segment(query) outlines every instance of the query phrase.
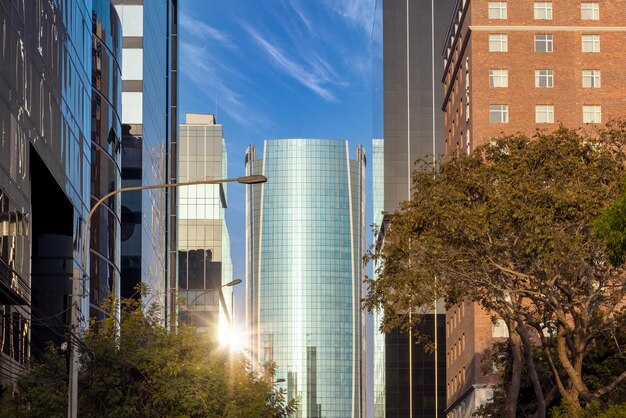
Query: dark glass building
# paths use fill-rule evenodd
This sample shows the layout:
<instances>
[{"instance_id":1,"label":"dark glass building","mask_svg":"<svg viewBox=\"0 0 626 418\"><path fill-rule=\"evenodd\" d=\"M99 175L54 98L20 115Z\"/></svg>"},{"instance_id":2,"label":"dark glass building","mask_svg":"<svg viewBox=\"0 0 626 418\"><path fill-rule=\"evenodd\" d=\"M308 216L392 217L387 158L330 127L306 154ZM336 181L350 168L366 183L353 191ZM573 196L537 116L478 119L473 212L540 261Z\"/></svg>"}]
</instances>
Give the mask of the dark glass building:
<instances>
[{"instance_id":1,"label":"dark glass building","mask_svg":"<svg viewBox=\"0 0 626 418\"><path fill-rule=\"evenodd\" d=\"M163 184L176 179L176 31L177 1L113 0L122 23L123 44L122 95L122 122L125 126L122 141L125 152L122 158L122 186L143 186ZM157 301L167 308L163 320L175 317L166 313L174 311L173 298L168 298L168 294L174 295L176 289L175 241L175 215L175 193L164 189L125 193L122 197L122 220L121 287L123 296L133 295L135 286L140 283L147 285L152 293L152 300Z\"/></svg>"},{"instance_id":2,"label":"dark glass building","mask_svg":"<svg viewBox=\"0 0 626 418\"><path fill-rule=\"evenodd\" d=\"M399 202L411 199L411 174L418 158L433 164L444 151L443 116L439 106L444 96L440 85L443 74L443 63L440 53L449 24L455 0L383 0L383 87L384 141L377 148L382 155L377 158L383 165L383 187L378 189L378 201L384 203L375 209L374 218L380 215L381 209L390 214L397 209ZM412 417L443 417L446 403L445 324L445 309L441 302L438 311L424 316L420 330L435 340L435 322L437 331L437 359L422 346L410 342L408 335L397 332L375 336L375 383L375 418ZM380 238L384 244L384 234Z\"/></svg>"},{"instance_id":3,"label":"dark glass building","mask_svg":"<svg viewBox=\"0 0 626 418\"><path fill-rule=\"evenodd\" d=\"M91 73L92 89L91 112L91 199L92 205L109 192L119 188L121 184L121 137L122 133L120 116L121 104L121 68L120 64L122 51L121 26L116 10L108 0L94 0L92 16L92 69ZM89 286L90 316L102 318L105 313L102 309L103 302L109 294L120 295L120 196L116 195L98 207L90 222L90 265Z\"/></svg>"},{"instance_id":4,"label":"dark glass building","mask_svg":"<svg viewBox=\"0 0 626 418\"><path fill-rule=\"evenodd\" d=\"M120 123L118 114L120 83L119 48L119 21L108 0L15 1L0 0L0 174L0 379L13 380L30 356L40 354L47 341L61 342L65 340L69 318L69 294L73 275L82 276L83 225L93 200L119 185L119 145ZM115 289L118 263L119 203L113 198L100 212L92 225L89 275L95 279L82 285L84 295L90 294L94 306L105 295ZM89 311L89 298L82 298L81 311L85 319Z\"/></svg>"}]
</instances>

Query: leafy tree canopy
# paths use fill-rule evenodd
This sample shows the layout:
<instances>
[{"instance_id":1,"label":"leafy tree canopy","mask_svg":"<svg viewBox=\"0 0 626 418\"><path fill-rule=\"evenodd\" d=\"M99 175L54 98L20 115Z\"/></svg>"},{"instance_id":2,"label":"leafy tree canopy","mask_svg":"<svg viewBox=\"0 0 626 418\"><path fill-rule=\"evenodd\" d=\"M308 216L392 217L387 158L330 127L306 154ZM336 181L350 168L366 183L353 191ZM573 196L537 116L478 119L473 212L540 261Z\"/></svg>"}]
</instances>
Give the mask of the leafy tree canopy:
<instances>
[{"instance_id":1,"label":"leafy tree canopy","mask_svg":"<svg viewBox=\"0 0 626 418\"><path fill-rule=\"evenodd\" d=\"M251 417L286 417L295 410L295 404L285 402L284 393L275 388L273 365L265 365L259 373L253 372L243 355L233 354L209 341L208 337L183 326L175 334L160 325L158 309L154 306L147 308L134 298L121 301L121 321L119 328L113 317L92 325L79 343L81 354L81 366L79 374L79 416L84 417L128 418L133 417L222 417L226 418ZM0 413L4 417L63 417L67 415L67 360L57 348L51 346L42 361L19 379L15 395Z\"/></svg>"},{"instance_id":2,"label":"leafy tree canopy","mask_svg":"<svg viewBox=\"0 0 626 418\"><path fill-rule=\"evenodd\" d=\"M455 154L437 168L423 163L414 173L412 199L401 204L400 209L388 217L383 246L373 246L365 259L377 262L379 279L369 282L370 288L364 304L371 310L384 309L383 330L414 327L420 315L413 315L409 322L405 313L432 309L433 301L443 296L449 306L464 301L476 302L508 324L513 362L504 416L515 416L524 356L532 380L541 416L546 416L546 403L558 392L575 411L583 404L599 400L626 379L626 372L595 390L586 383L583 366L596 338L615 331L615 318L620 316L626 288L624 267L619 263L619 237L610 242L603 238L624 223L617 215L600 222L606 226L603 234L594 230L594 220L606 213L623 191L625 171L626 123L617 122L593 136L562 128L552 133L539 133L531 138L520 134L497 138L478 148L470 155ZM554 387L541 387L532 353L536 345L541 349L553 378Z\"/></svg>"}]
</instances>

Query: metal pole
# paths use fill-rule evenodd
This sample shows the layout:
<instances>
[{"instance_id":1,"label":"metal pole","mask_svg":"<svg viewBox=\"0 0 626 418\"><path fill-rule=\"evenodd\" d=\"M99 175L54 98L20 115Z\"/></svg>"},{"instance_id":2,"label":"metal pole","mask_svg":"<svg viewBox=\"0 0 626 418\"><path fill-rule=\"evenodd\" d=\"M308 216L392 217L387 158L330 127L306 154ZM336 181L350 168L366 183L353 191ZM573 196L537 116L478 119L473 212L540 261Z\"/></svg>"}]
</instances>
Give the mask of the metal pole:
<instances>
[{"instance_id":1,"label":"metal pole","mask_svg":"<svg viewBox=\"0 0 626 418\"><path fill-rule=\"evenodd\" d=\"M408 156L407 160L408 168L407 172L408 192L408 200L411 200L411 125L410 112L411 108L410 95L410 33L409 0L406 0L406 69L407 73L406 75L407 109L407 151ZM409 311L409 322L410 326L408 339L409 359L409 418L413 418L413 344L412 340L413 336L412 329L412 306Z\"/></svg>"},{"instance_id":2,"label":"metal pole","mask_svg":"<svg viewBox=\"0 0 626 418\"><path fill-rule=\"evenodd\" d=\"M75 269L72 279L71 310L71 317L69 341L70 359L69 365L68 404L68 418L77 418L78 400L78 380L79 358L76 342L77 342L81 327L81 323L84 319L81 312L82 299L87 292L80 292L80 269ZM145 186L136 186L118 189L110 192L95 203L91 209L85 221L82 238L83 240L82 263L83 275L83 286L86 286L87 274L88 229L92 217L99 206L112 196L125 192L156 189L174 188L183 186L217 184L232 182L246 183L246 179L261 183L268 180L259 176L253 180L251 176L235 178L211 180L202 180L189 182L164 184Z\"/></svg>"}]
</instances>

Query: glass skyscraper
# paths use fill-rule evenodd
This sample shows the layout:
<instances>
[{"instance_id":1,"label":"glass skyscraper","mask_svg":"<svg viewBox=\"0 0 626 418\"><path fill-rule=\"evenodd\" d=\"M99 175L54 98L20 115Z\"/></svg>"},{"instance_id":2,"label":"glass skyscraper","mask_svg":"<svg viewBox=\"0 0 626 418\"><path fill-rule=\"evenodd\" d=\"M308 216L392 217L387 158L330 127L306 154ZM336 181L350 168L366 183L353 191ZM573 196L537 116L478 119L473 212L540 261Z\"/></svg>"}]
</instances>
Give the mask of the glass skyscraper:
<instances>
[{"instance_id":1,"label":"glass skyscraper","mask_svg":"<svg viewBox=\"0 0 626 418\"><path fill-rule=\"evenodd\" d=\"M382 321L383 312L379 311L373 312L374 364L374 418L385 418L385 335L378 330ZM377 229L382 227L384 206L384 139L372 139L372 193L373 223ZM373 278L377 279L376 269L380 266L376 263L373 267Z\"/></svg>"},{"instance_id":2,"label":"glass skyscraper","mask_svg":"<svg viewBox=\"0 0 626 418\"><path fill-rule=\"evenodd\" d=\"M189 324L217 339L229 326L228 320L232 317L232 303L233 291L232 287L221 287L233 280L229 235L224 215L227 204L227 184L212 184L187 186L180 188L178 195L178 284L180 296L184 297L187 303L179 306L179 317L181 322ZM214 115L187 113L185 124L180 124L179 131L178 182L198 181L204 179L220 179L227 178L227 156L222 125L217 123Z\"/></svg>"},{"instance_id":3,"label":"glass skyscraper","mask_svg":"<svg viewBox=\"0 0 626 418\"><path fill-rule=\"evenodd\" d=\"M112 198L97 211L90 225L89 266L82 266L83 226L92 204L103 195L120 186L120 146L121 38L119 18L110 0L38 0L20 1L0 0L0 146L0 384L15 379L16 375L29 361L29 357L41 355L48 341L59 344L67 339L70 296L72 277L86 275L90 280L82 283L85 297L80 302L81 319L86 320L90 312L89 301L95 309L107 294L119 291L119 250L120 220L119 197Z\"/></svg>"},{"instance_id":4,"label":"glass skyscraper","mask_svg":"<svg viewBox=\"0 0 626 418\"><path fill-rule=\"evenodd\" d=\"M124 125L122 167L122 183L123 187L163 184L175 179L176 152L175 148L176 78L176 13L177 1L113 0L121 20L123 40L122 93L122 121ZM122 237L121 266L122 296L134 295L134 287L140 282L148 286L153 294L151 299L160 302L170 313L173 308L167 296L175 293L176 283L171 281L171 254L174 243L170 238L170 225L173 221L168 212L176 207L171 203L176 193L163 189L153 189L122 194ZM171 318L169 314L164 316L164 320Z\"/></svg>"},{"instance_id":5,"label":"glass skyscraper","mask_svg":"<svg viewBox=\"0 0 626 418\"><path fill-rule=\"evenodd\" d=\"M255 146L248 147L246 158L246 174L263 174L269 179L266 184L247 186L247 288L246 319L253 366L272 361L277 365L276 379L283 379L288 398L298 400L297 418L364 417L364 314L361 308L363 279L362 258L364 247L365 209L365 154L362 147L357 147L355 159L350 159L348 141L306 139L265 140L263 158L257 158Z\"/></svg>"}]
</instances>

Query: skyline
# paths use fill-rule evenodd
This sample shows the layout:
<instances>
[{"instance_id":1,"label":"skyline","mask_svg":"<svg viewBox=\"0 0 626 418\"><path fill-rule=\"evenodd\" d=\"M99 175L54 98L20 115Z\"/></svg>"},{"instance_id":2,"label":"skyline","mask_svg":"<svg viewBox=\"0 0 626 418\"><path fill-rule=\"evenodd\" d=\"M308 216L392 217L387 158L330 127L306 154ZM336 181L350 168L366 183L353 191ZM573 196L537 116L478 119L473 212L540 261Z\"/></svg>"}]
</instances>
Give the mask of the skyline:
<instances>
[{"instance_id":1,"label":"skyline","mask_svg":"<svg viewBox=\"0 0 626 418\"><path fill-rule=\"evenodd\" d=\"M350 0L336 4L329 0L314 3L295 0L280 0L270 8L259 8L259 3L248 0L230 4L226 7L211 9L211 3L195 0L181 3L179 30L180 44L180 85L179 124L187 112L216 114L217 122L223 125L228 155L228 174L233 177L243 173L245 150L250 143L260 146L265 139L290 138L314 138L347 139L352 149L358 144L363 144L369 157L372 137L380 136L381 121L376 127L374 111L377 105L375 79L381 75L375 70L381 58L380 26L380 3L376 0ZM233 248L242 248L245 242L244 187L230 187L226 216ZM243 252L233 251L233 278L243 278L245 274ZM241 324L243 312L243 285L236 288L236 321ZM368 180L367 207L370 207L371 187ZM367 178L372 171L367 166ZM372 218L368 212L368 226Z\"/></svg>"}]
</instances>

